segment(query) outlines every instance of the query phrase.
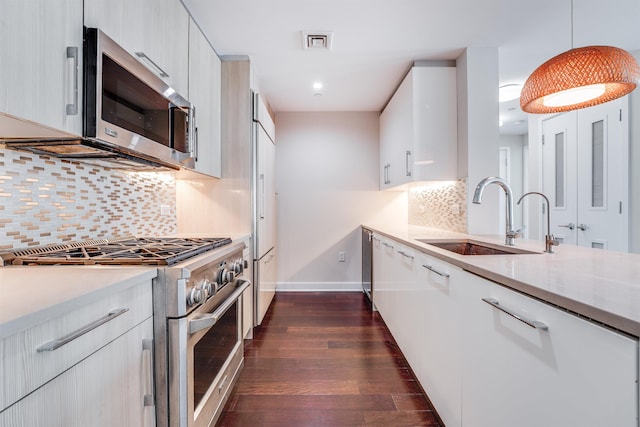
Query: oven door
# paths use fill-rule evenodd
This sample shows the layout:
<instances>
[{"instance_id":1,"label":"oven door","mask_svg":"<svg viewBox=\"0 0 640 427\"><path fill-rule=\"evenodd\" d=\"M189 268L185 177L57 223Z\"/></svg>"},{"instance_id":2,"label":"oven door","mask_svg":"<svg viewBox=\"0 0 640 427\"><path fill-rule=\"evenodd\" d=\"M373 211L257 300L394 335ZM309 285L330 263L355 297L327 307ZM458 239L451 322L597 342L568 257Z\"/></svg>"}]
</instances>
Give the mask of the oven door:
<instances>
[{"instance_id":1,"label":"oven door","mask_svg":"<svg viewBox=\"0 0 640 427\"><path fill-rule=\"evenodd\" d=\"M169 426L192 427L209 426L220 414L243 363L243 348L241 330L241 307L239 299L243 292L251 283L240 279L236 287L226 286L213 298L186 317L178 319L168 319L169 341ZM220 293L225 294L223 302L218 298Z\"/></svg>"}]
</instances>

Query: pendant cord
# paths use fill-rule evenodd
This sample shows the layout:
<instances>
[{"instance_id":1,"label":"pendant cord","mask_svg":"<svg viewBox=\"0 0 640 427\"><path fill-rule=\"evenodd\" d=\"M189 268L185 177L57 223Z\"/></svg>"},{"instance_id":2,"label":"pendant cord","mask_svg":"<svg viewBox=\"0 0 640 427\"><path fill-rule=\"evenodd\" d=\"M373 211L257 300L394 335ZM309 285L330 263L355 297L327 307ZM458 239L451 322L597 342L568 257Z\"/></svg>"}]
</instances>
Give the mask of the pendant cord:
<instances>
[{"instance_id":1,"label":"pendant cord","mask_svg":"<svg viewBox=\"0 0 640 427\"><path fill-rule=\"evenodd\" d=\"M571 31L571 49L575 48L574 47L574 9L574 5L573 0L571 0L571 23L570 27Z\"/></svg>"}]
</instances>

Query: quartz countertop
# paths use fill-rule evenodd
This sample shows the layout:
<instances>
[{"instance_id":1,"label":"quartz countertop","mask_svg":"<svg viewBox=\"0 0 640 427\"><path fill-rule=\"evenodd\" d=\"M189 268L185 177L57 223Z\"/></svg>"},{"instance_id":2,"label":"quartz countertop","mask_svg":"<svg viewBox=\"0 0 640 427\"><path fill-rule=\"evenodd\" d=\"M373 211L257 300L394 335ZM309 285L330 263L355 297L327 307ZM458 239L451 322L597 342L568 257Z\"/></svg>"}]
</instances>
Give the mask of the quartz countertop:
<instances>
[{"instance_id":1,"label":"quartz countertop","mask_svg":"<svg viewBox=\"0 0 640 427\"><path fill-rule=\"evenodd\" d=\"M157 268L153 267L84 266L13 266L0 268L0 339L31 327L80 307L87 305L147 280L150 280L157 276Z\"/></svg>"},{"instance_id":2,"label":"quartz countertop","mask_svg":"<svg viewBox=\"0 0 640 427\"><path fill-rule=\"evenodd\" d=\"M614 328L640 338L640 255L565 245L555 246L553 254L544 253L544 243L540 241L516 239L516 248L538 252L534 254L500 255L461 255L420 242L415 239L471 239L504 246L504 240L491 236L470 235L410 225L397 227L378 225L363 225L364 227L482 277Z\"/></svg>"}]
</instances>

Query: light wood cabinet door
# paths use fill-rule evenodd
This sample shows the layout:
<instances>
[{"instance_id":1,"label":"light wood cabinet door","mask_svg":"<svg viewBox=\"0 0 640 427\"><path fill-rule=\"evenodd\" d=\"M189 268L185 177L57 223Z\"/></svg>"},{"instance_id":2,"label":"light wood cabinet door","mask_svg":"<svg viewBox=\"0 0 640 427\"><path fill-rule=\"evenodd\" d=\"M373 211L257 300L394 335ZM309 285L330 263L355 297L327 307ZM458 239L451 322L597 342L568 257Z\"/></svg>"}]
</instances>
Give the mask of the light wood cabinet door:
<instances>
[{"instance_id":1,"label":"light wood cabinet door","mask_svg":"<svg viewBox=\"0 0 640 427\"><path fill-rule=\"evenodd\" d=\"M221 61L195 23L191 19L189 29L189 99L196 108L197 141L195 169L199 172L215 177L221 178Z\"/></svg>"},{"instance_id":2,"label":"light wood cabinet door","mask_svg":"<svg viewBox=\"0 0 640 427\"><path fill-rule=\"evenodd\" d=\"M179 0L84 0L84 17L86 26L100 29L140 61L179 93L183 96L187 96L188 89L189 37L189 14Z\"/></svg>"},{"instance_id":3,"label":"light wood cabinet door","mask_svg":"<svg viewBox=\"0 0 640 427\"><path fill-rule=\"evenodd\" d=\"M82 135L82 57L83 37L82 0L9 0L3 1L0 16L0 111L24 119L31 121L74 135ZM0 135L10 137L16 135L3 135L0 129Z\"/></svg>"},{"instance_id":4,"label":"light wood cabinet door","mask_svg":"<svg viewBox=\"0 0 640 427\"><path fill-rule=\"evenodd\" d=\"M150 427L155 425L155 409L152 398L153 390L153 370L152 350L153 328L152 319L151 317L131 330L0 413L0 427L111 427L115 426Z\"/></svg>"},{"instance_id":5,"label":"light wood cabinet door","mask_svg":"<svg viewBox=\"0 0 640 427\"><path fill-rule=\"evenodd\" d=\"M464 341L462 422L466 426L519 427L563 426L638 426L638 341L473 275L466 272L463 276L465 299L463 306ZM516 319L499 308L510 311L523 320ZM498 309L488 303L498 304Z\"/></svg>"}]
</instances>

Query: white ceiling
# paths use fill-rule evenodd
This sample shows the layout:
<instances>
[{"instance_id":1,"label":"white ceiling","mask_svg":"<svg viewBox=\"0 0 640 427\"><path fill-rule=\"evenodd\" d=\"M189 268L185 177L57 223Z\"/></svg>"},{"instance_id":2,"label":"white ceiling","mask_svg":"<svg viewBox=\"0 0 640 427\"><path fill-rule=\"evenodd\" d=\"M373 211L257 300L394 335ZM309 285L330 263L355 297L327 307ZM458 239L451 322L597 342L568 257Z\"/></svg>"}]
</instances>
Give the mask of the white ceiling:
<instances>
[{"instance_id":1,"label":"white ceiling","mask_svg":"<svg viewBox=\"0 0 640 427\"><path fill-rule=\"evenodd\" d=\"M571 48L571 0L257 0L182 0L219 55L248 55L252 60L261 92L265 95L274 111L380 111L414 60L456 59L466 47L497 47L499 54L499 84L522 83L535 68L551 57ZM640 0L573 0L573 46L612 45L629 50L640 50ZM303 50L300 31L334 31L333 51ZM514 126L513 121L526 119L517 100L500 105L500 115L505 123L500 133L526 133L526 125ZM313 81L323 81L322 96L314 96Z\"/></svg>"}]
</instances>

